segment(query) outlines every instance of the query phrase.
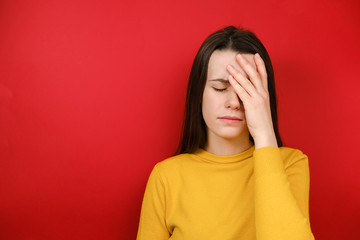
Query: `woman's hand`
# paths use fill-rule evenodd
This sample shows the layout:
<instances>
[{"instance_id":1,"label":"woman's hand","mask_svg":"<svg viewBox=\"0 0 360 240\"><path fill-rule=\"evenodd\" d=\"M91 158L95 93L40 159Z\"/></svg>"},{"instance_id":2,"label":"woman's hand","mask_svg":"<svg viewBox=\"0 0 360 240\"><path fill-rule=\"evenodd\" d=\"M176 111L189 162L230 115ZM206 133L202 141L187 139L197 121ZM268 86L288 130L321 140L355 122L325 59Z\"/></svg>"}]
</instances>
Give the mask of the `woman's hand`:
<instances>
[{"instance_id":1,"label":"woman's hand","mask_svg":"<svg viewBox=\"0 0 360 240\"><path fill-rule=\"evenodd\" d=\"M239 54L235 57L240 66L249 77L251 79L248 79L242 74L229 64L226 68L230 74L228 78L234 89L243 103L245 111L245 116L249 131L253 138L255 143L255 149L262 147L271 146L278 147L274 130L271 116L270 101L267 84L267 74L264 61L263 61L258 53L254 54L254 59L257 70L243 57Z\"/></svg>"}]
</instances>

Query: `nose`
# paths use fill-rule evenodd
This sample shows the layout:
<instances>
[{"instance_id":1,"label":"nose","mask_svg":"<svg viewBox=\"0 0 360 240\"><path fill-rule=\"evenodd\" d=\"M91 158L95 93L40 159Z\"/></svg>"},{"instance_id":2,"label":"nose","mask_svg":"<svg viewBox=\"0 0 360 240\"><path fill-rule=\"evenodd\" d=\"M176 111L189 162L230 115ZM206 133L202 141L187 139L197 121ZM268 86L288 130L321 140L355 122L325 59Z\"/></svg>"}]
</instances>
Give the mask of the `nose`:
<instances>
[{"instance_id":1,"label":"nose","mask_svg":"<svg viewBox=\"0 0 360 240\"><path fill-rule=\"evenodd\" d=\"M230 108L236 110L242 109L242 102L238 95L237 94L234 89L229 89L228 93L226 97L226 104L225 102L226 108Z\"/></svg>"}]
</instances>

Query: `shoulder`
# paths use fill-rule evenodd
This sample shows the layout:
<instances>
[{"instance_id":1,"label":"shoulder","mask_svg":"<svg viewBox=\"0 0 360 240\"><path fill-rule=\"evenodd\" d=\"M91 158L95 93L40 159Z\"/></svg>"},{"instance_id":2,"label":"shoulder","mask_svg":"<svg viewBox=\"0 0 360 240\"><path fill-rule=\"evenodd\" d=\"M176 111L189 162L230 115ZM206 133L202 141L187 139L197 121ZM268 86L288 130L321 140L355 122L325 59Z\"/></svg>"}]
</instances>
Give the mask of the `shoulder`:
<instances>
[{"instance_id":1,"label":"shoulder","mask_svg":"<svg viewBox=\"0 0 360 240\"><path fill-rule=\"evenodd\" d=\"M187 166L191 163L192 159L191 154L185 153L177 155L173 156L172 156L165 159L156 163L154 167L158 172L158 173L162 175L163 174L169 175L176 174L181 169Z\"/></svg>"},{"instance_id":2,"label":"shoulder","mask_svg":"<svg viewBox=\"0 0 360 240\"><path fill-rule=\"evenodd\" d=\"M306 163L307 165L308 161L308 156L305 154L304 154L302 150L294 148L288 147L280 147L279 150L285 165L285 169L286 168L292 165L297 162L302 161Z\"/></svg>"}]
</instances>

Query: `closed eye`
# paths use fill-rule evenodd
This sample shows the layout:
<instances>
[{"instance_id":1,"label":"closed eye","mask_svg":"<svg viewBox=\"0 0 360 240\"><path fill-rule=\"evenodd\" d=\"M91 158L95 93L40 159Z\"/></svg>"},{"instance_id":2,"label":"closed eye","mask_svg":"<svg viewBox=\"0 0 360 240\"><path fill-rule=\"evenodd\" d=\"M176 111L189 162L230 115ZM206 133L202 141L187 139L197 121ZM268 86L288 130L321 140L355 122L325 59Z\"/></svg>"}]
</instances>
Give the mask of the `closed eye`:
<instances>
[{"instance_id":1,"label":"closed eye","mask_svg":"<svg viewBox=\"0 0 360 240\"><path fill-rule=\"evenodd\" d=\"M217 91L221 92L226 90L226 88L222 89L214 88L215 91Z\"/></svg>"}]
</instances>

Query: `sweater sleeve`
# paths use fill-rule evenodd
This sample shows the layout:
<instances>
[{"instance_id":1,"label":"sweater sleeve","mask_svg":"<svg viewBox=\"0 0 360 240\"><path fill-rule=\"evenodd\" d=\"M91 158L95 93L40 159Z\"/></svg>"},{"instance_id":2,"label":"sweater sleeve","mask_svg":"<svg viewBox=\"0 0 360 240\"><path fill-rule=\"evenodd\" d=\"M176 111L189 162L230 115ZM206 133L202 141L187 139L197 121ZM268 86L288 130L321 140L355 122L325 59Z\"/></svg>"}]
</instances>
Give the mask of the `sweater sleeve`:
<instances>
[{"instance_id":1,"label":"sweater sleeve","mask_svg":"<svg viewBox=\"0 0 360 240\"><path fill-rule=\"evenodd\" d=\"M140 218L137 236L137 240L165 240L169 239L170 235L167 229L165 219L165 191L164 184L160 176L156 165L155 165L148 179L144 195L141 209Z\"/></svg>"},{"instance_id":2,"label":"sweater sleeve","mask_svg":"<svg viewBox=\"0 0 360 240\"><path fill-rule=\"evenodd\" d=\"M310 180L308 160L307 156L298 150L292 157L290 166L285 169L284 163L279 148L275 147L263 147L255 150L253 154L254 162L254 181L255 187L254 191L255 209L256 239L261 240L310 240L315 239L311 231L308 210Z\"/></svg>"}]
</instances>

